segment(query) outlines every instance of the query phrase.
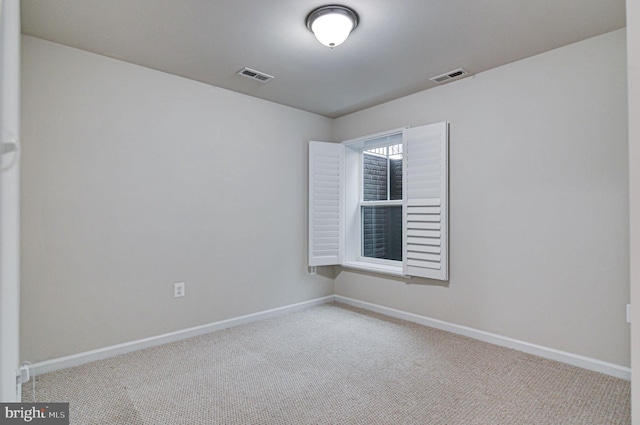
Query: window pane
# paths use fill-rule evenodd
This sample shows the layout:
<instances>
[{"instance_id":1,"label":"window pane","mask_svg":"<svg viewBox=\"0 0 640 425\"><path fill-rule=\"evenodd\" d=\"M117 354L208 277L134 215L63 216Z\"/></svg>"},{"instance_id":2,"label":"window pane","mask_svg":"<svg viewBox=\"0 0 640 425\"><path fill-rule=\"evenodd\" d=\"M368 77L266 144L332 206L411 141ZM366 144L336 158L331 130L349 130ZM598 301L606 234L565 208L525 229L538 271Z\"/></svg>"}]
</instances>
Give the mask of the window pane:
<instances>
[{"instance_id":1,"label":"window pane","mask_svg":"<svg viewBox=\"0 0 640 425\"><path fill-rule=\"evenodd\" d=\"M362 215L362 225L363 257L375 258L402 261L402 206L363 206L361 211Z\"/></svg>"},{"instance_id":2,"label":"window pane","mask_svg":"<svg viewBox=\"0 0 640 425\"><path fill-rule=\"evenodd\" d=\"M363 154L363 201L370 201L387 200L387 180L388 166L386 157L376 154L365 152Z\"/></svg>"},{"instance_id":3,"label":"window pane","mask_svg":"<svg viewBox=\"0 0 640 425\"><path fill-rule=\"evenodd\" d=\"M363 151L363 201L402 200L402 161L403 155L401 143L396 145L384 146Z\"/></svg>"},{"instance_id":4,"label":"window pane","mask_svg":"<svg viewBox=\"0 0 640 425\"><path fill-rule=\"evenodd\" d=\"M402 200L402 168L403 164L402 159L402 154L399 154L399 159L390 158L390 167L389 174L390 172L389 192L390 200Z\"/></svg>"}]
</instances>

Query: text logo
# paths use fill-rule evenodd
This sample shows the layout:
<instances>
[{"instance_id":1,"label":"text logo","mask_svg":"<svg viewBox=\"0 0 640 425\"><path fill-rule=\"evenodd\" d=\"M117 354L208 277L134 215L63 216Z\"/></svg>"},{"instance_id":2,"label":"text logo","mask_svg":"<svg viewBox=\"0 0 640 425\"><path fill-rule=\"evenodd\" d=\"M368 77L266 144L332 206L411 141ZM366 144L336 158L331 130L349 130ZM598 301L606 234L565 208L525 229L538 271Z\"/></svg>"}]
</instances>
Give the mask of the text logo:
<instances>
[{"instance_id":1,"label":"text logo","mask_svg":"<svg viewBox=\"0 0 640 425\"><path fill-rule=\"evenodd\" d=\"M0 403L0 425L23 424L52 425L69 425L69 403Z\"/></svg>"}]
</instances>

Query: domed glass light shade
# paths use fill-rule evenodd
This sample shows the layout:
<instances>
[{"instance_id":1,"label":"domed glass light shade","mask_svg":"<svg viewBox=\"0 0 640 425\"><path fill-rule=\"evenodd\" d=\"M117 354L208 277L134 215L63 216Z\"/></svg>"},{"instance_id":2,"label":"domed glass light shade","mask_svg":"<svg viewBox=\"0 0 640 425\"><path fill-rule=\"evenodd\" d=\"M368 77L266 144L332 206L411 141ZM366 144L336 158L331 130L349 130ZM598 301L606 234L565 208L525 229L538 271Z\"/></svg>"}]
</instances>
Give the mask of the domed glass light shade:
<instances>
[{"instance_id":1,"label":"domed glass light shade","mask_svg":"<svg viewBox=\"0 0 640 425\"><path fill-rule=\"evenodd\" d=\"M332 48L342 44L347 38L352 30L358 26L358 15L352 10L344 6L332 5L330 6L324 6L314 10L308 16L306 22L307 27L316 37L320 43Z\"/></svg>"}]
</instances>

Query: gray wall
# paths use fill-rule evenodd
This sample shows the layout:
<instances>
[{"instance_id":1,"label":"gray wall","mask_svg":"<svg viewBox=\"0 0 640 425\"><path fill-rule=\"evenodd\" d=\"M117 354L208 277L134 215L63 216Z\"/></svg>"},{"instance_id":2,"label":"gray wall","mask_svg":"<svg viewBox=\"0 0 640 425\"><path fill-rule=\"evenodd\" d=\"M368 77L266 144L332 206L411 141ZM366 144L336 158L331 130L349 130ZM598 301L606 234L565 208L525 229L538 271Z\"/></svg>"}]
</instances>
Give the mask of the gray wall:
<instances>
[{"instance_id":1,"label":"gray wall","mask_svg":"<svg viewBox=\"0 0 640 425\"><path fill-rule=\"evenodd\" d=\"M451 258L451 279L447 287L425 280L406 281L342 271L335 278L335 293L626 366L629 366L629 330L623 309L629 300L629 264L625 34L623 29L332 121L322 117L36 39L23 36L22 303L22 359L40 361L328 295L334 292L331 268L318 268L324 275L312 277L306 273L307 140L347 139L399 127L443 121L451 122ZM173 299L172 283L185 280L187 297Z\"/></svg>"},{"instance_id":2,"label":"gray wall","mask_svg":"<svg viewBox=\"0 0 640 425\"><path fill-rule=\"evenodd\" d=\"M427 280L389 279L343 270L336 276L336 293L342 295L629 367L629 326L625 321L625 306L629 301L629 260L627 118L625 30L619 30L335 120L334 140L345 140L407 125L418 125L444 121L450 121L450 281L446 287Z\"/></svg>"},{"instance_id":3,"label":"gray wall","mask_svg":"<svg viewBox=\"0 0 640 425\"><path fill-rule=\"evenodd\" d=\"M332 122L327 118L33 38L23 36L22 159L22 359L40 361L173 331L333 294L333 276L308 276L306 264L307 186L307 141L329 139ZM186 297L173 299L173 282L186 282Z\"/></svg>"}]
</instances>

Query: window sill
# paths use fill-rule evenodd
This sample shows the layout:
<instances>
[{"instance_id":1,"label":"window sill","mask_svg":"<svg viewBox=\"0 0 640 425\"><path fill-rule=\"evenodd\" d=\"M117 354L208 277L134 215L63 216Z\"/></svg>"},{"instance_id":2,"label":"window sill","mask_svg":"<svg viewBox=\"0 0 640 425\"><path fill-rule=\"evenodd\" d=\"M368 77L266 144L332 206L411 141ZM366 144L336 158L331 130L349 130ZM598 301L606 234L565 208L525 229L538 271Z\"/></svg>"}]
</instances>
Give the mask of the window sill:
<instances>
[{"instance_id":1,"label":"window sill","mask_svg":"<svg viewBox=\"0 0 640 425\"><path fill-rule=\"evenodd\" d=\"M363 271L393 276L397 277L410 278L410 276L404 275L402 271L402 266L397 266L378 264L368 262L360 261L349 261L341 264L342 268Z\"/></svg>"}]
</instances>

